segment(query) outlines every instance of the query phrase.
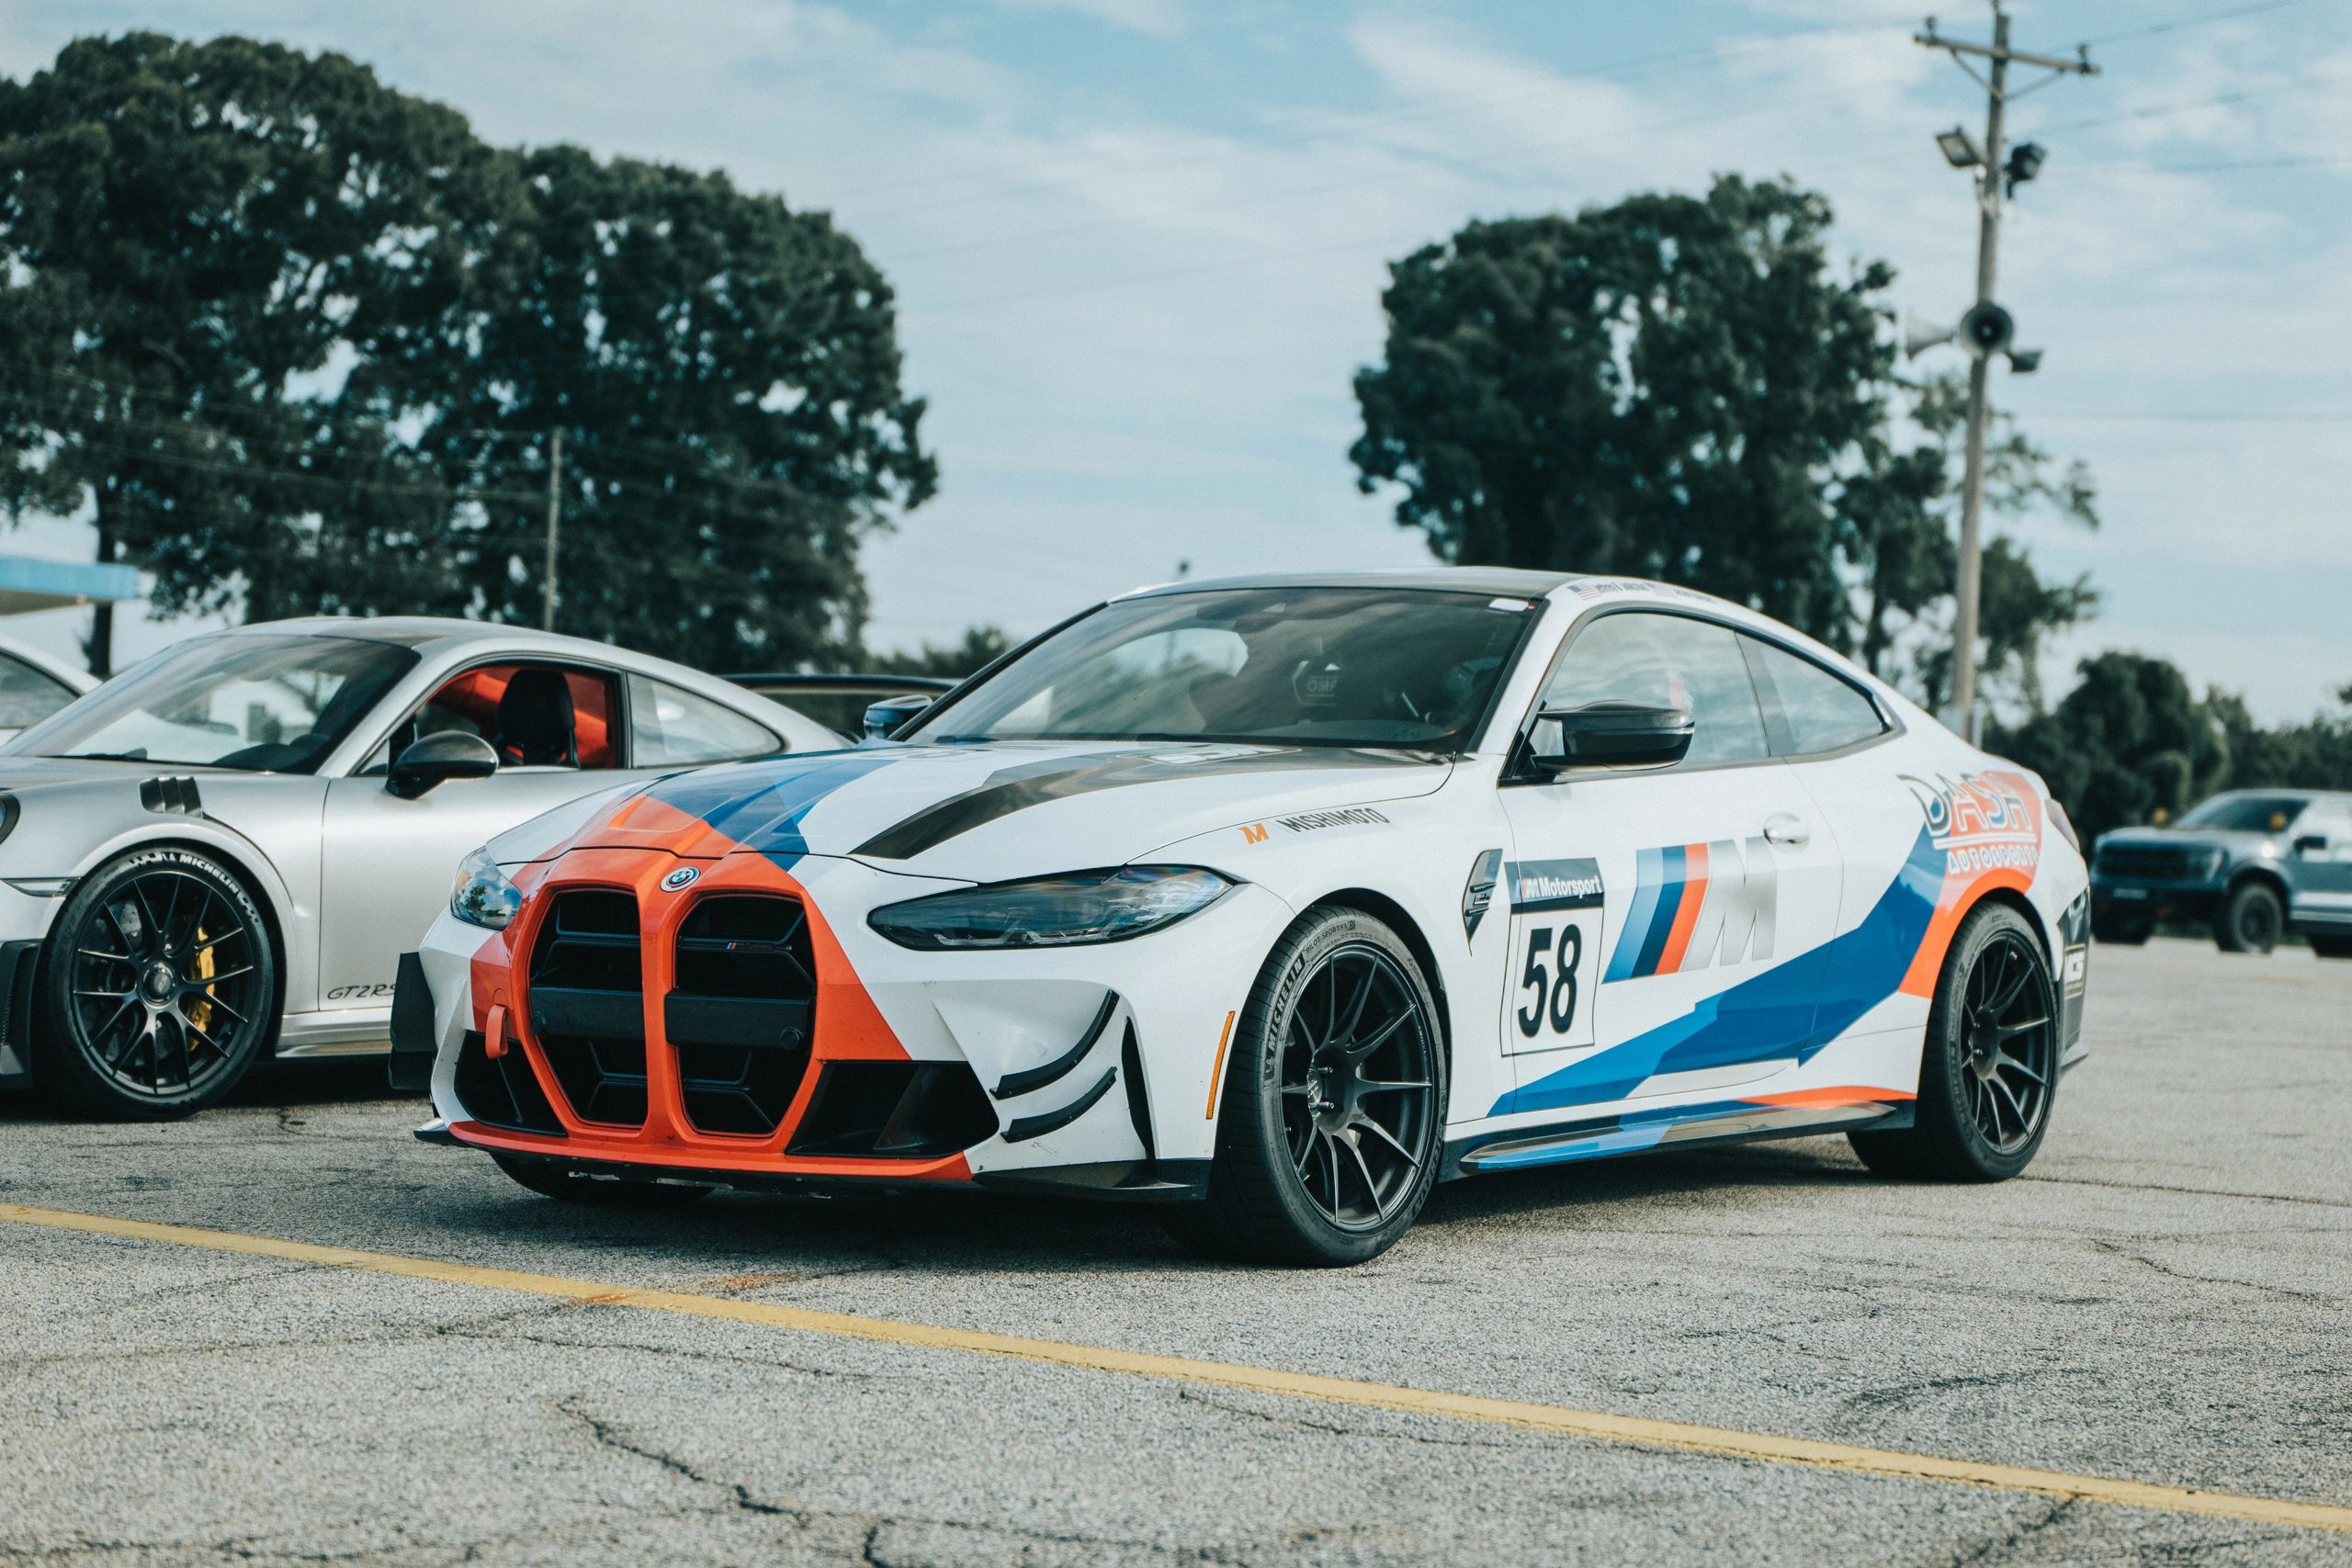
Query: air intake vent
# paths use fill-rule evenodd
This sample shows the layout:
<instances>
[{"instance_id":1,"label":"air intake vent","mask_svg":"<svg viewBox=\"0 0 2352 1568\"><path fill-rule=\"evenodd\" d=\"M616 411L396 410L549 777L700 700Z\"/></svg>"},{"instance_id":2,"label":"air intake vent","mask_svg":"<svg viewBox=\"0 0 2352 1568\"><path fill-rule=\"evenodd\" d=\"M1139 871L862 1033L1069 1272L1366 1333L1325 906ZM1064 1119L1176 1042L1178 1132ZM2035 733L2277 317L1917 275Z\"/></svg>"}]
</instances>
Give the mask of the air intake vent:
<instances>
[{"instance_id":1,"label":"air intake vent","mask_svg":"<svg viewBox=\"0 0 2352 1568\"><path fill-rule=\"evenodd\" d=\"M565 1133L521 1052L510 1048L498 1061L489 1057L482 1033L469 1031L462 1036L455 1079L456 1093L469 1117L490 1126L557 1136Z\"/></svg>"},{"instance_id":2,"label":"air intake vent","mask_svg":"<svg viewBox=\"0 0 2352 1568\"><path fill-rule=\"evenodd\" d=\"M973 1069L960 1062L837 1062L827 1065L787 1152L797 1155L826 1155L909 1158L932 1157L960 1152L993 1135L999 1128L995 1112Z\"/></svg>"},{"instance_id":3,"label":"air intake vent","mask_svg":"<svg viewBox=\"0 0 2352 1568\"><path fill-rule=\"evenodd\" d=\"M538 934L530 962L529 1020L531 1037L545 1056L573 1114L583 1121L619 1126L642 1126L648 1111L640 949L636 900L629 893L599 889L578 889L558 893Z\"/></svg>"},{"instance_id":4,"label":"air intake vent","mask_svg":"<svg viewBox=\"0 0 2352 1568\"><path fill-rule=\"evenodd\" d=\"M796 898L761 895L718 895L699 901L681 929L676 944L676 987L664 1000L664 1034L676 1055L685 1118L697 1131L763 1137L775 1132L797 1092L808 1066L814 1027L815 964L804 909Z\"/></svg>"}]
</instances>

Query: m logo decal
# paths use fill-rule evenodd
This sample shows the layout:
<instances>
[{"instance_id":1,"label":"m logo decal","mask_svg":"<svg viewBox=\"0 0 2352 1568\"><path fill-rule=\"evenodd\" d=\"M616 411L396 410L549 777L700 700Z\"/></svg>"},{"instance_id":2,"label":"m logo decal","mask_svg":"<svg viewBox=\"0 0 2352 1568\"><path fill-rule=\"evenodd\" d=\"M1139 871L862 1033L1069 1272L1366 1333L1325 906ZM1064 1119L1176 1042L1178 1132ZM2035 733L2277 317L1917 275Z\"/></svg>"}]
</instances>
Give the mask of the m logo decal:
<instances>
[{"instance_id":1,"label":"m logo decal","mask_svg":"<svg viewBox=\"0 0 2352 1568\"><path fill-rule=\"evenodd\" d=\"M1637 854L1637 890L1603 980L1615 981L1771 958L1777 914L1777 878L1769 841L1758 835L1744 841L1726 840L1642 850Z\"/></svg>"},{"instance_id":2,"label":"m logo decal","mask_svg":"<svg viewBox=\"0 0 2352 1568\"><path fill-rule=\"evenodd\" d=\"M1253 823L1242 827L1245 844L1258 844L1266 841L1269 836L1269 830L1263 823Z\"/></svg>"}]
</instances>

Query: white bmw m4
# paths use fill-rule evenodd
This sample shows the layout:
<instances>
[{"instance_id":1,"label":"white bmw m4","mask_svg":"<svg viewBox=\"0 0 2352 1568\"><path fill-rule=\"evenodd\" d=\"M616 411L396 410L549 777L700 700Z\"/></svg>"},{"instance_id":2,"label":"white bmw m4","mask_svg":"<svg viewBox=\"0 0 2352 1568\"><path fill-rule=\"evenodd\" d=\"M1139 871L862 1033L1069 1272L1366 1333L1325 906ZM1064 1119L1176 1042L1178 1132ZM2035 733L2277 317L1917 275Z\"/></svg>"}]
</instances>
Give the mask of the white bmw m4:
<instances>
[{"instance_id":1,"label":"white bmw m4","mask_svg":"<svg viewBox=\"0 0 2352 1568\"><path fill-rule=\"evenodd\" d=\"M1871 1168L1907 1177L1992 1181L2021 1171L2046 1135L2063 1071L2081 1056L2087 874L2070 824L2040 779L1975 749L1824 647L1740 606L1651 582L1466 569L1256 578L1143 590L1077 615L854 750L703 769L575 803L494 840L471 858L396 998L394 1073L433 1091L428 1139L479 1147L531 1190L578 1201L681 1202L720 1186L970 1184L1159 1202L1181 1236L1216 1254L1298 1265L1359 1262L1396 1242L1440 1179L1702 1142L1844 1132Z\"/></svg>"}]
</instances>

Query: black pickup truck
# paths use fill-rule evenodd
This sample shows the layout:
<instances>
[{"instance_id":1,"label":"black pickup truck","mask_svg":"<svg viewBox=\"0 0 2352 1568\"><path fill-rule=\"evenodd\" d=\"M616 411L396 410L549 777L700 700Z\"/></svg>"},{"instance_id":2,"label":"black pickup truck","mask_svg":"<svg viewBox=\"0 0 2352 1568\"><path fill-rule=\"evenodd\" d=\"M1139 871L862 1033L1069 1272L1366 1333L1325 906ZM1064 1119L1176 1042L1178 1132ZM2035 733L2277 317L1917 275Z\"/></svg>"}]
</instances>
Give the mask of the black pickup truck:
<instances>
[{"instance_id":1,"label":"black pickup truck","mask_svg":"<svg viewBox=\"0 0 2352 1568\"><path fill-rule=\"evenodd\" d=\"M2289 931L2302 934L2322 957L2352 958L2352 794L2317 791L2231 791L2208 799L2166 827L2114 830L2098 840L2091 867L2093 934L2098 941L2132 944L2145 942L2160 919L2189 920L2210 925L2219 947L2233 952L2269 952Z\"/></svg>"}]
</instances>

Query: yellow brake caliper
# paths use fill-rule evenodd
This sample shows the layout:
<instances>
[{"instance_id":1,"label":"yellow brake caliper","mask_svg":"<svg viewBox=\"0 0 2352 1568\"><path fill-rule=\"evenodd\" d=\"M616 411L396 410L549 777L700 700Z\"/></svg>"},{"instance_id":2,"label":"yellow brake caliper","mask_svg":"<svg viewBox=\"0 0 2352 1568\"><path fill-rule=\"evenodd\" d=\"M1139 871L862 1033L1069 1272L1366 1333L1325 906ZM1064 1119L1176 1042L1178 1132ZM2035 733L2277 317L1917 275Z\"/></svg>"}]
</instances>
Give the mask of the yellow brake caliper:
<instances>
[{"instance_id":1,"label":"yellow brake caliper","mask_svg":"<svg viewBox=\"0 0 2352 1568\"><path fill-rule=\"evenodd\" d=\"M199 945L195 955L192 978L209 982L217 972L216 950L200 925L196 934ZM211 1033L214 1010L208 987L204 998L192 1001L186 1010L187 1016L195 1028L208 1034Z\"/></svg>"}]
</instances>

